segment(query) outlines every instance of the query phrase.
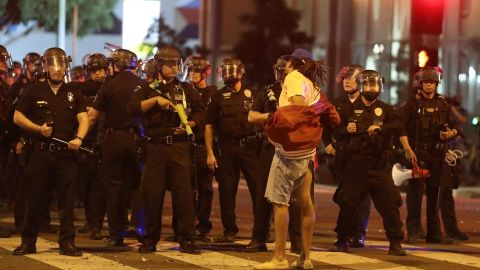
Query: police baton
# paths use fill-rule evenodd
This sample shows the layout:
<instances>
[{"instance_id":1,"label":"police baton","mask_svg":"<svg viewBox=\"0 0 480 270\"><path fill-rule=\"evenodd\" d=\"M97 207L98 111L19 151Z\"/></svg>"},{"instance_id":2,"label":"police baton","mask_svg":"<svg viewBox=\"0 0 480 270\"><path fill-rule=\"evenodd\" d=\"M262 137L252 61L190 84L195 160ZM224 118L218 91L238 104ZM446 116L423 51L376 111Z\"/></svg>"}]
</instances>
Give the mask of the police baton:
<instances>
[{"instance_id":1,"label":"police baton","mask_svg":"<svg viewBox=\"0 0 480 270\"><path fill-rule=\"evenodd\" d=\"M93 155L94 153L95 155L95 151L94 150L90 148L84 147L80 146L82 147L79 147L79 149ZM51 139L56 142L58 142L66 145L70 144L68 142L54 137L51 138Z\"/></svg>"}]
</instances>

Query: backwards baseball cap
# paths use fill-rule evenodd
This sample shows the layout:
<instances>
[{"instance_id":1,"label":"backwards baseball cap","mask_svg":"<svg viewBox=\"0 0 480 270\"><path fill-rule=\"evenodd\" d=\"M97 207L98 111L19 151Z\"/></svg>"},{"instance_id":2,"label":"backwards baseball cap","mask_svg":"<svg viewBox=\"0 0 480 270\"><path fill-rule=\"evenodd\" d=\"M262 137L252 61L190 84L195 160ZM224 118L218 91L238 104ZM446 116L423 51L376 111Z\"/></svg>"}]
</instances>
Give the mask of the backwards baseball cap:
<instances>
[{"instance_id":1,"label":"backwards baseball cap","mask_svg":"<svg viewBox=\"0 0 480 270\"><path fill-rule=\"evenodd\" d=\"M294 50L290 56L302 60L312 60L312 56L310 52L306 50L301 48L298 48Z\"/></svg>"}]
</instances>

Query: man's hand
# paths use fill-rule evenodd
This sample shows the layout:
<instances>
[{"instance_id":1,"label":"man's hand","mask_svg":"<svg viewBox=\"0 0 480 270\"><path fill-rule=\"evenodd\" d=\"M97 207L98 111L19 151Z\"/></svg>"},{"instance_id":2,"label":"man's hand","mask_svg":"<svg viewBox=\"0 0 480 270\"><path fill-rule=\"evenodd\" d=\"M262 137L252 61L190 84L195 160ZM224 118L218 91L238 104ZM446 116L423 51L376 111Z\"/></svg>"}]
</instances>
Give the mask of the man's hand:
<instances>
[{"instance_id":1,"label":"man's hand","mask_svg":"<svg viewBox=\"0 0 480 270\"><path fill-rule=\"evenodd\" d=\"M22 142L17 142L15 146L15 152L18 156L19 155L22 153L24 147L24 143Z\"/></svg>"},{"instance_id":2,"label":"man's hand","mask_svg":"<svg viewBox=\"0 0 480 270\"><path fill-rule=\"evenodd\" d=\"M408 161L409 160L413 165L417 164L417 159L416 155L412 149L411 148L409 149L405 149L405 155Z\"/></svg>"},{"instance_id":3,"label":"man's hand","mask_svg":"<svg viewBox=\"0 0 480 270\"><path fill-rule=\"evenodd\" d=\"M447 128L447 131L440 131L440 139L443 140L447 140L455 136L456 134L456 130L453 129L453 130L449 128Z\"/></svg>"},{"instance_id":4,"label":"man's hand","mask_svg":"<svg viewBox=\"0 0 480 270\"><path fill-rule=\"evenodd\" d=\"M328 144L330 145L327 145L325 149L325 153L329 155L334 156L336 155L336 152L335 148L331 145L333 144Z\"/></svg>"},{"instance_id":5,"label":"man's hand","mask_svg":"<svg viewBox=\"0 0 480 270\"><path fill-rule=\"evenodd\" d=\"M82 140L81 140L77 138L75 139L74 139L68 142L68 149L71 150L77 151L80 147L82 144Z\"/></svg>"},{"instance_id":6,"label":"man's hand","mask_svg":"<svg viewBox=\"0 0 480 270\"><path fill-rule=\"evenodd\" d=\"M357 128L356 123L352 122L349 122L347 126L347 132L349 133L353 133L357 132Z\"/></svg>"},{"instance_id":7,"label":"man's hand","mask_svg":"<svg viewBox=\"0 0 480 270\"><path fill-rule=\"evenodd\" d=\"M381 129L381 127L376 125L371 125L367 130L368 134L370 135L374 135L379 133Z\"/></svg>"},{"instance_id":8,"label":"man's hand","mask_svg":"<svg viewBox=\"0 0 480 270\"><path fill-rule=\"evenodd\" d=\"M210 154L208 155L207 156L207 164L210 170L214 171L217 167L218 169L218 166L215 156L216 155Z\"/></svg>"},{"instance_id":9,"label":"man's hand","mask_svg":"<svg viewBox=\"0 0 480 270\"><path fill-rule=\"evenodd\" d=\"M161 107L166 110L170 108L175 109L175 105L170 101L169 100L164 98L160 96L158 96L157 99L157 104Z\"/></svg>"},{"instance_id":10,"label":"man's hand","mask_svg":"<svg viewBox=\"0 0 480 270\"><path fill-rule=\"evenodd\" d=\"M53 128L51 126L47 126L47 125L45 122L43 125L39 127L38 131L42 136L46 137L50 137L52 134Z\"/></svg>"},{"instance_id":11,"label":"man's hand","mask_svg":"<svg viewBox=\"0 0 480 270\"><path fill-rule=\"evenodd\" d=\"M182 124L180 124L180 126L174 129L173 130L173 134L182 134L186 133L186 130L184 125Z\"/></svg>"}]
</instances>

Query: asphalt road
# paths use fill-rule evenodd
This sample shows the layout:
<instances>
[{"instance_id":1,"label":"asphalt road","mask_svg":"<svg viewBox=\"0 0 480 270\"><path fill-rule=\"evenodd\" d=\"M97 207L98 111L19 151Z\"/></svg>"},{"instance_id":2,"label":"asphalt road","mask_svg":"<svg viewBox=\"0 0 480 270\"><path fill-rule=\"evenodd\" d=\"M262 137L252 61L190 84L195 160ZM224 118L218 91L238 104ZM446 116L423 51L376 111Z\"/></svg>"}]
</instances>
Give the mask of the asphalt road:
<instances>
[{"instance_id":1,"label":"asphalt road","mask_svg":"<svg viewBox=\"0 0 480 270\"><path fill-rule=\"evenodd\" d=\"M171 220L171 202L168 195L164 207L163 232L162 241L158 244L157 253L145 255L137 253L138 243L134 238L125 239L127 246L120 248L107 248L102 240L96 241L88 239L88 234L77 234L76 244L85 252L83 257L73 258L59 255L56 240L56 234L41 234L37 244L37 254L21 257L11 255L11 251L20 243L19 235L15 234L10 238L0 239L0 269L42 270L53 269L172 269L252 269L255 264L268 260L272 255L273 244L269 244L269 252L253 253L241 253L241 246L249 242L253 221L250 199L245 183L241 181L237 199L237 220L240 230L236 244L227 245L198 242L203 249L202 255L188 255L177 252L178 244L163 239L173 234L170 228ZM461 229L471 237L469 242L457 242L451 245L427 244L420 242L415 245L405 245L409 255L405 257L388 256L386 252L388 245L378 213L373 209L367 235L367 247L360 249L353 249L351 254L328 252L335 240L334 229L338 208L331 200L335 188L326 186L316 186L315 200L316 222L312 257L316 269L432 269L437 270L444 269L453 270L480 269L480 199L457 198L457 215ZM212 218L214 225L213 235L222 233L217 191L215 188L215 197ZM2 209L0 221L2 226L13 227L12 212ZM76 209L77 225L83 224L83 210ZM298 256L289 252L288 257L292 262ZM53 222L59 224L56 214L52 212ZM406 215L404 205L401 211L403 221Z\"/></svg>"}]
</instances>

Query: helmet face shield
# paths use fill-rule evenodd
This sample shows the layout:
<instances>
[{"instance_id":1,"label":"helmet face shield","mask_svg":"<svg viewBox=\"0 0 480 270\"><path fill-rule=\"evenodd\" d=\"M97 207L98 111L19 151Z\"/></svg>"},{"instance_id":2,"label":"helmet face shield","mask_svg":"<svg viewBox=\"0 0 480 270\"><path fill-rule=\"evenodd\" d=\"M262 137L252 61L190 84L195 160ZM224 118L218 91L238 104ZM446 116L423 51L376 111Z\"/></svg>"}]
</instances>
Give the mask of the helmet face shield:
<instances>
[{"instance_id":1,"label":"helmet face shield","mask_svg":"<svg viewBox=\"0 0 480 270\"><path fill-rule=\"evenodd\" d=\"M361 81L359 86L362 93L366 92L370 92L379 93L383 91L383 87L382 78L378 77L367 77L362 81Z\"/></svg>"},{"instance_id":2,"label":"helmet face shield","mask_svg":"<svg viewBox=\"0 0 480 270\"><path fill-rule=\"evenodd\" d=\"M225 64L227 65L222 65L219 69L219 77L225 82L227 82L231 80L238 79L238 76L241 71L241 67L237 66L239 65L229 64Z\"/></svg>"},{"instance_id":3,"label":"helmet face shield","mask_svg":"<svg viewBox=\"0 0 480 270\"><path fill-rule=\"evenodd\" d=\"M158 60L161 64L166 66L172 69L175 69L175 67L178 71L179 74L183 69L184 68L182 59L176 58L159 58Z\"/></svg>"},{"instance_id":4,"label":"helmet face shield","mask_svg":"<svg viewBox=\"0 0 480 270\"><path fill-rule=\"evenodd\" d=\"M70 60L69 57L62 55L50 55L52 56L45 57L44 61L45 61L46 68L50 71L66 71L69 67Z\"/></svg>"},{"instance_id":5,"label":"helmet face shield","mask_svg":"<svg viewBox=\"0 0 480 270\"><path fill-rule=\"evenodd\" d=\"M12 68L12 63L10 55L7 53L0 53L0 71L3 70L5 71L5 73L8 68Z\"/></svg>"}]
</instances>

